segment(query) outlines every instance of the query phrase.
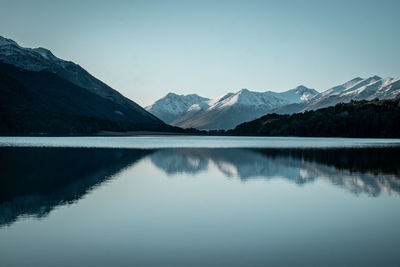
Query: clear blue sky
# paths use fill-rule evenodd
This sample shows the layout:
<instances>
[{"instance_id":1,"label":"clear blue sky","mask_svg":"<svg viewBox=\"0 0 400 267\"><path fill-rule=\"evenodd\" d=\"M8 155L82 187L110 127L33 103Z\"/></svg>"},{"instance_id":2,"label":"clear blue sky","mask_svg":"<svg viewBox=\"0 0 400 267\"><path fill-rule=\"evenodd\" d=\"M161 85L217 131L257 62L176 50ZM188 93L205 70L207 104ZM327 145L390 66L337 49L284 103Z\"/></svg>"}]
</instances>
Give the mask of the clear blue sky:
<instances>
[{"instance_id":1,"label":"clear blue sky","mask_svg":"<svg viewBox=\"0 0 400 267\"><path fill-rule=\"evenodd\" d=\"M171 91L182 94L195 93L208 97L214 97L243 88L258 91L272 90L283 91L302 84L320 91L358 76L366 77L374 75L400 77L400 1L248 1L82 1L0 0L0 35L10 38L27 47L46 47L59 57L76 62L100 79L141 105L147 105Z\"/></svg>"}]
</instances>

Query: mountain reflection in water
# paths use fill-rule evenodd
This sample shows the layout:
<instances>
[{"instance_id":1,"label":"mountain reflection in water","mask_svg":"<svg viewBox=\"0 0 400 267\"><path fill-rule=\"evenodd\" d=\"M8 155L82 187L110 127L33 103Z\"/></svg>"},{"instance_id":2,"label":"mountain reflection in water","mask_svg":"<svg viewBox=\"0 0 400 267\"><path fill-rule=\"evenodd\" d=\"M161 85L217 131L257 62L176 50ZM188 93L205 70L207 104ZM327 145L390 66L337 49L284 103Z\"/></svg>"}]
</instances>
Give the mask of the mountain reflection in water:
<instances>
[{"instance_id":1,"label":"mountain reflection in water","mask_svg":"<svg viewBox=\"0 0 400 267\"><path fill-rule=\"evenodd\" d=\"M0 226L10 224L22 216L44 217L55 207L76 202L96 187L105 182L126 168L132 167L143 158L149 157L152 163L168 175L185 174L195 175L200 172L206 172L212 167L228 177L237 177L244 181L251 179L285 179L300 185L315 181L317 179L324 179L355 194L365 193L371 196L378 196L382 194L398 194L400 190L400 169L398 163L400 156L400 148L396 147L375 148L305 149L255 149L233 148L187 148L153 149L59 148L29 148L1 147L0 158L3 166L0 172Z\"/></svg>"},{"instance_id":2,"label":"mountain reflection in water","mask_svg":"<svg viewBox=\"0 0 400 267\"><path fill-rule=\"evenodd\" d=\"M243 180L258 178L267 179L278 178L290 180L298 184L305 184L319 178L329 180L332 184L340 186L355 194L366 193L372 196L377 196L382 193L400 193L400 168L398 161L400 154L400 148L370 148L306 149L240 149L232 148L210 149L206 148L196 149L189 148L179 149L164 149L150 155L152 162L159 168L171 175L179 173L188 173L195 174L214 166L227 177L238 177Z\"/></svg>"},{"instance_id":3,"label":"mountain reflection in water","mask_svg":"<svg viewBox=\"0 0 400 267\"><path fill-rule=\"evenodd\" d=\"M143 150L113 149L85 148L0 148L0 159L4 167L0 169L0 225L8 224L16 220L20 215L32 215L38 217L46 216L56 206L72 203L78 200L94 188L106 181L119 172L147 155L151 151Z\"/></svg>"}]
</instances>

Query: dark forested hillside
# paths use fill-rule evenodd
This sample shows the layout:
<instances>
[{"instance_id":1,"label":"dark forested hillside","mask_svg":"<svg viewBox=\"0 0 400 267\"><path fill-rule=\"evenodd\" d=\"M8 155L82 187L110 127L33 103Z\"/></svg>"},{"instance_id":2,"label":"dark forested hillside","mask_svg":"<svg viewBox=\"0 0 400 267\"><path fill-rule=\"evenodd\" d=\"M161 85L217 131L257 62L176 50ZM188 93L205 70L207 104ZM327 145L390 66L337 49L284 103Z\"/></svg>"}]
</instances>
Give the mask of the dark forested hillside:
<instances>
[{"instance_id":1,"label":"dark forested hillside","mask_svg":"<svg viewBox=\"0 0 400 267\"><path fill-rule=\"evenodd\" d=\"M226 132L231 135L247 135L270 136L299 136L322 137L370 137L381 138L400 137L400 98L388 100L355 101L345 104L338 104L335 106L307 112L290 115L267 114L255 120L238 125L235 129Z\"/></svg>"},{"instance_id":2,"label":"dark forested hillside","mask_svg":"<svg viewBox=\"0 0 400 267\"><path fill-rule=\"evenodd\" d=\"M178 128L167 125L141 108L134 108L103 97L63 79L50 71L32 71L24 70L14 66L0 62L0 135L16 135L49 134L63 135L68 134L92 134L101 131L133 131L137 130L156 131L178 131Z\"/></svg>"}]
</instances>

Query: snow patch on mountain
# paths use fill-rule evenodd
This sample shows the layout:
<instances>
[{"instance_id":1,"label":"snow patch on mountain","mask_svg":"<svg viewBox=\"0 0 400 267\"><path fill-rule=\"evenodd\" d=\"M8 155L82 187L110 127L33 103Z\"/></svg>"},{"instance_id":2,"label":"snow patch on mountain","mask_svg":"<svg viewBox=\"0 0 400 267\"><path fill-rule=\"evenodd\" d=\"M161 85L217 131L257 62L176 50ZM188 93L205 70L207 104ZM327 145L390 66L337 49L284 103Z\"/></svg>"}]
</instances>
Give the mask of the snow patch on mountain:
<instances>
[{"instance_id":1,"label":"snow patch on mountain","mask_svg":"<svg viewBox=\"0 0 400 267\"><path fill-rule=\"evenodd\" d=\"M266 93L256 92L249 91L248 89L242 89L234 94L229 94L223 97L218 101L215 102L209 109L220 109L227 108L231 107L235 105L246 106L263 107L270 108L275 106L289 103L289 101L270 95Z\"/></svg>"},{"instance_id":2,"label":"snow patch on mountain","mask_svg":"<svg viewBox=\"0 0 400 267\"><path fill-rule=\"evenodd\" d=\"M302 85L299 86L293 89L283 92L276 92L268 91L267 93L271 95L275 96L279 98L284 99L291 103L300 103L306 101L307 101L319 93L314 89L308 88Z\"/></svg>"}]
</instances>

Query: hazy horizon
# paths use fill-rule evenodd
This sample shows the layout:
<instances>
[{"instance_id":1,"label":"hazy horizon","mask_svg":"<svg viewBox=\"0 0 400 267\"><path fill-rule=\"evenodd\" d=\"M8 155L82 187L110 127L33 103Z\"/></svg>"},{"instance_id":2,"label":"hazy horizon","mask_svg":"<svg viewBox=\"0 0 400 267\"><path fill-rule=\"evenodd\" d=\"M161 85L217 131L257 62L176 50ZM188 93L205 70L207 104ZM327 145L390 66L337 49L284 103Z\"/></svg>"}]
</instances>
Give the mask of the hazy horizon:
<instances>
[{"instance_id":1,"label":"hazy horizon","mask_svg":"<svg viewBox=\"0 0 400 267\"><path fill-rule=\"evenodd\" d=\"M3 1L0 13L0 35L14 40L24 47L45 47L61 58L75 62L95 76L142 106L148 105L170 92L181 94L195 93L205 97L212 98L245 88L254 91L284 91L302 85L321 91L359 76L366 78L374 75L399 77L400 61L400 36L397 32L400 26L397 13L400 7L399 1L338 1L334 2L310 1L303 3L292 1L273 2L269 1L204 1L200 2L182 1L121 1L114 3L103 1L68 2L38 1L22 1Z\"/></svg>"}]
</instances>

